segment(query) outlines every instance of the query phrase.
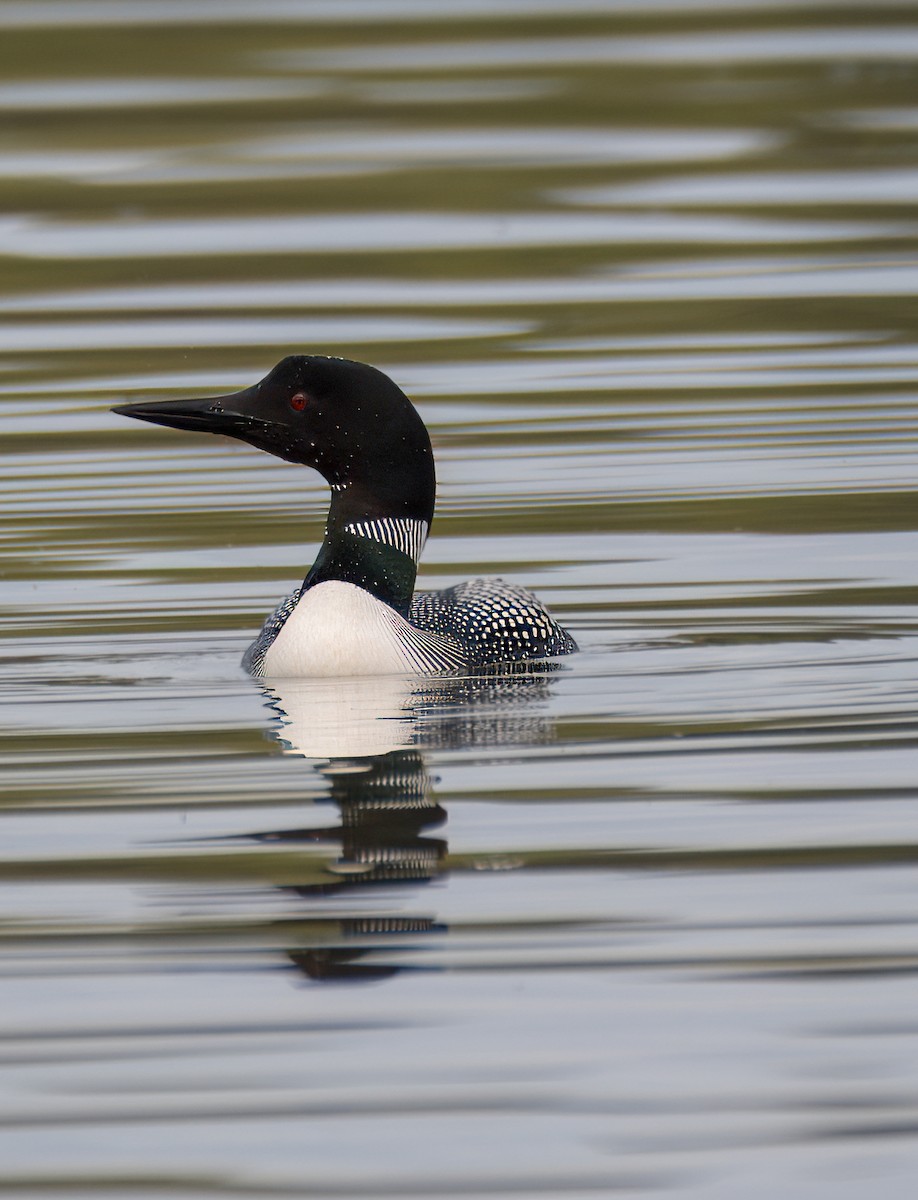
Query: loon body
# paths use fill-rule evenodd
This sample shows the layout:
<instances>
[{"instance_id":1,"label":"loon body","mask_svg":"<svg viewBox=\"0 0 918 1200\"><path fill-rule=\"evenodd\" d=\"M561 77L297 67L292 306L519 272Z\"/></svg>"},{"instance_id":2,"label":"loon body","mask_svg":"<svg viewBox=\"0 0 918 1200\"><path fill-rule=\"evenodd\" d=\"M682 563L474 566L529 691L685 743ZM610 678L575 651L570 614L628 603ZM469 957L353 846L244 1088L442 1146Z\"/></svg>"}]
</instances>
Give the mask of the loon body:
<instances>
[{"instance_id":1,"label":"loon body","mask_svg":"<svg viewBox=\"0 0 918 1200\"><path fill-rule=\"evenodd\" d=\"M427 673L564 655L577 650L576 644L529 592L498 579L475 579L441 591L414 593L417 566L433 517L435 498L434 460L427 429L409 400L389 377L369 365L321 356L291 356L281 361L261 382L234 394L209 399L154 402L117 406L116 413L176 428L231 435L288 461L316 468L329 484L332 492L324 542L303 584L278 606L243 659L243 666L256 676L331 676Z\"/></svg>"}]
</instances>

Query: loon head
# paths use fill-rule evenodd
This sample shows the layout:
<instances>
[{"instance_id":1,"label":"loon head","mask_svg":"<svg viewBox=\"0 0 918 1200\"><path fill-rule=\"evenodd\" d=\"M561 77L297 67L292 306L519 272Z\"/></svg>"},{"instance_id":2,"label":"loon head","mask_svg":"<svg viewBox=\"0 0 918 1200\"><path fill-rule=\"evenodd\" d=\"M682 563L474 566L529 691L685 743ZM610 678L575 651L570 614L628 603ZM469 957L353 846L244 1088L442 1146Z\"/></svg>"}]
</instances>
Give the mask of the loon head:
<instances>
[{"instance_id":1,"label":"loon head","mask_svg":"<svg viewBox=\"0 0 918 1200\"><path fill-rule=\"evenodd\" d=\"M371 365L311 354L285 357L263 380L237 393L203 399L141 402L113 407L115 413L175 428L222 434L240 439L287 461L316 468L331 486L339 508L362 519L403 517L430 522L433 514L435 486L433 455L427 430L410 401L393 381Z\"/></svg>"}]
</instances>

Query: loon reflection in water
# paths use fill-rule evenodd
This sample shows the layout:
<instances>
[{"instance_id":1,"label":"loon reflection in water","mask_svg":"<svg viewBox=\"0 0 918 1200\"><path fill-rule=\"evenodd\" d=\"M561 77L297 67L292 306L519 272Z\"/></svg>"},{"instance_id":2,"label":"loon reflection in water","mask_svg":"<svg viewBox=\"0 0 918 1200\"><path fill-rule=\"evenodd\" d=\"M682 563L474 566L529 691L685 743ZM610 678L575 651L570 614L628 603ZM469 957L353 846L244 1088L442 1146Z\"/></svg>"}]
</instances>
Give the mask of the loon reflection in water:
<instances>
[{"instance_id":1,"label":"loon reflection in water","mask_svg":"<svg viewBox=\"0 0 918 1200\"><path fill-rule=\"evenodd\" d=\"M325 850L320 871L311 866L303 883L288 889L316 906L314 933L286 952L297 969L316 980L380 981L407 968L384 961L379 952L400 956L423 947L418 939L449 931L430 913L403 913L406 891L443 877L448 868L446 840L431 834L445 823L447 814L433 795L434 785L423 750L554 742L554 721L541 713L539 702L547 698L554 663L522 664L497 672L483 671L464 678L338 680L282 681L264 689L277 718L271 732L287 754L312 760L328 787L327 800L339 810L340 822L320 827L273 830L247 836L260 842ZM375 897L372 907L364 904L341 916L339 907L324 913L325 900L346 896L356 899L370 890ZM378 897L397 887L399 912L380 910Z\"/></svg>"},{"instance_id":2,"label":"loon reflection in water","mask_svg":"<svg viewBox=\"0 0 918 1200\"><path fill-rule=\"evenodd\" d=\"M529 591L498 579L476 579L439 591L414 593L417 567L433 518L436 486L433 453L426 427L410 401L391 379L371 366L342 359L301 355L284 358L261 382L234 394L209 399L148 402L115 407L116 413L175 428L227 434L291 462L316 468L329 484L332 493L324 540L304 583L278 605L242 661L253 675L272 677L339 677L451 671L490 664L549 659L576 651L576 643Z\"/></svg>"}]
</instances>

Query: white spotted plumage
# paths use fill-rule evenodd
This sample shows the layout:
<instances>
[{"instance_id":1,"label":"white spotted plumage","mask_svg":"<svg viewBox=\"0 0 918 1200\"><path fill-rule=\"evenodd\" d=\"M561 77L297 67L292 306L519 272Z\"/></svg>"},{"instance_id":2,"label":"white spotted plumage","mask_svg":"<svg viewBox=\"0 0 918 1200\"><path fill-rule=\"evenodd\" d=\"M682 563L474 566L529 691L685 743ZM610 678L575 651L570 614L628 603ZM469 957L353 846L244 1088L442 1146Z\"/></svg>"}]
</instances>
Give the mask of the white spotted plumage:
<instances>
[{"instance_id":1,"label":"white spotted plumage","mask_svg":"<svg viewBox=\"0 0 918 1200\"><path fill-rule=\"evenodd\" d=\"M415 593L407 618L412 626L455 639L464 648L467 666L475 666L568 654L577 648L574 639L558 625L533 594L518 586L499 579L474 579L441 591Z\"/></svg>"}]
</instances>

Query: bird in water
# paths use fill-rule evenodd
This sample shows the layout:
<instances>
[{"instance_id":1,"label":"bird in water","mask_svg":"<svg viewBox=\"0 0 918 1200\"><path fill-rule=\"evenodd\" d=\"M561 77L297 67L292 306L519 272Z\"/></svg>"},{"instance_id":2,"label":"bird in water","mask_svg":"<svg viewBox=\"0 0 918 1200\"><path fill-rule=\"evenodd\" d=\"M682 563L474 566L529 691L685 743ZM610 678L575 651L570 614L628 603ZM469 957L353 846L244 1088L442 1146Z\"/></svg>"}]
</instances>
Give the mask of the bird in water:
<instances>
[{"instance_id":1,"label":"bird in water","mask_svg":"<svg viewBox=\"0 0 918 1200\"><path fill-rule=\"evenodd\" d=\"M406 395L382 372L366 364L326 356L298 355L284 358L263 380L241 391L217 398L143 402L114 407L115 413L175 428L230 435L287 461L315 468L332 488L324 541L304 583L279 604L242 660L253 676L304 677L429 673L561 656L576 651L576 643L529 591L498 579L474 579L440 591L414 592L418 562L431 525L435 504L435 470L427 428Z\"/></svg>"}]
</instances>

